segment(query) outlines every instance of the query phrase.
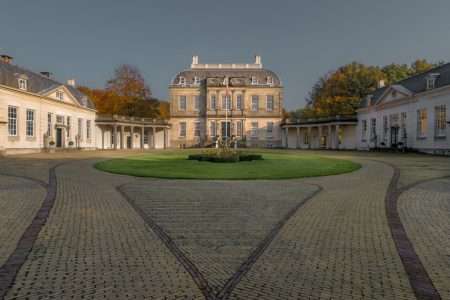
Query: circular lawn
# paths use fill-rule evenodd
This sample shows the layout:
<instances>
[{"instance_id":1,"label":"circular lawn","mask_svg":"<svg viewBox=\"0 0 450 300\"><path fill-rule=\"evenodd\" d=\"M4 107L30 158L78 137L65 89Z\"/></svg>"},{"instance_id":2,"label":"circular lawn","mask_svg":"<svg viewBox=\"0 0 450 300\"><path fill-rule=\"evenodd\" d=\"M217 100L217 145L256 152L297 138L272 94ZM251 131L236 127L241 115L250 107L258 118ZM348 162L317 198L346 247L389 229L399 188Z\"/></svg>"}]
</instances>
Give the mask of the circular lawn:
<instances>
[{"instance_id":1,"label":"circular lawn","mask_svg":"<svg viewBox=\"0 0 450 300\"><path fill-rule=\"evenodd\" d=\"M124 158L102 161L94 165L97 169L113 173L135 176L174 179L244 180L257 179L285 179L309 177L333 175L355 171L360 168L360 165L351 161L326 157L305 153L286 152L282 150L278 151L251 151L250 153L263 154L263 160L232 163L222 163L188 160L187 155L200 152L178 150L178 151L155 152Z\"/></svg>"}]
</instances>

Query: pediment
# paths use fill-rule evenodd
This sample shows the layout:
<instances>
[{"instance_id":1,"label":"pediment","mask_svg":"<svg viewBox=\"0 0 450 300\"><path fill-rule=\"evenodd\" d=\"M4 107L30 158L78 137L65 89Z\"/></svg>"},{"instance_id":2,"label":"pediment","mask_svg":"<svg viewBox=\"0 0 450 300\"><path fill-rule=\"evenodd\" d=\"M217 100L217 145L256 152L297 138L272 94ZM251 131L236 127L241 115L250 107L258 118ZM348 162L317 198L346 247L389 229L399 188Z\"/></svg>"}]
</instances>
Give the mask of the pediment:
<instances>
[{"instance_id":1,"label":"pediment","mask_svg":"<svg viewBox=\"0 0 450 300\"><path fill-rule=\"evenodd\" d=\"M60 86L54 86L46 90L41 92L40 94L46 97L52 98L52 99L66 103L74 104L75 105L79 105L79 103L74 96L67 87L63 85L58 85ZM63 99L58 98L56 94L60 92L64 93L63 94Z\"/></svg>"},{"instance_id":2,"label":"pediment","mask_svg":"<svg viewBox=\"0 0 450 300\"><path fill-rule=\"evenodd\" d=\"M385 103L393 101L402 99L413 95L413 93L406 88L400 85L390 85L381 96L379 99L378 104Z\"/></svg>"}]
</instances>

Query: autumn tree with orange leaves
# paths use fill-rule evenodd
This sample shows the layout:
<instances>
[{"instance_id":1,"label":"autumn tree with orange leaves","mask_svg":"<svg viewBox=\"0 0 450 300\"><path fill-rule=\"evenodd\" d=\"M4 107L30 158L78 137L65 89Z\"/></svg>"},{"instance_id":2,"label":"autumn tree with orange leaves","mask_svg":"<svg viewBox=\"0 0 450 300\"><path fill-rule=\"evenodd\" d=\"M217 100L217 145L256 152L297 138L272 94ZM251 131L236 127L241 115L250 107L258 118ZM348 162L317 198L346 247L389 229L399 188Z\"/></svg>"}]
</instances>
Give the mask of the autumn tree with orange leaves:
<instances>
[{"instance_id":1,"label":"autumn tree with orange leaves","mask_svg":"<svg viewBox=\"0 0 450 300\"><path fill-rule=\"evenodd\" d=\"M152 97L150 88L145 81L141 73L137 67L125 64L118 67L114 70L114 75L107 83L105 89L91 89L87 87L79 87L79 90L92 99L95 104L97 111L101 114L116 114L135 117L141 117L156 118L163 117L160 112L160 101ZM168 115L163 109L164 116L166 119ZM164 103L162 106L165 107Z\"/></svg>"}]
</instances>

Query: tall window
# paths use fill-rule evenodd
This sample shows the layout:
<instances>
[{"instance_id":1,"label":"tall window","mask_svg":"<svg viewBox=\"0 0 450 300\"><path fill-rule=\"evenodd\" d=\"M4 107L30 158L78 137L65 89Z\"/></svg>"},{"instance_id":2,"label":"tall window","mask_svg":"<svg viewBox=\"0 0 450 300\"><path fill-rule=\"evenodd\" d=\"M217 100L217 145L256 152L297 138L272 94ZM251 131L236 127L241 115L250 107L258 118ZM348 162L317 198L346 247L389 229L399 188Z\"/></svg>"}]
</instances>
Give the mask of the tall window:
<instances>
[{"instance_id":1,"label":"tall window","mask_svg":"<svg viewBox=\"0 0 450 300\"><path fill-rule=\"evenodd\" d=\"M186 111L186 97L185 95L181 95L179 98L179 110L182 111Z\"/></svg>"},{"instance_id":2,"label":"tall window","mask_svg":"<svg viewBox=\"0 0 450 300\"><path fill-rule=\"evenodd\" d=\"M307 132L305 132L304 135L304 144L309 145L309 136Z\"/></svg>"},{"instance_id":3,"label":"tall window","mask_svg":"<svg viewBox=\"0 0 450 300\"><path fill-rule=\"evenodd\" d=\"M9 136L17 136L17 107L13 106L8 106L8 132Z\"/></svg>"},{"instance_id":4,"label":"tall window","mask_svg":"<svg viewBox=\"0 0 450 300\"><path fill-rule=\"evenodd\" d=\"M216 95L211 95L210 102L210 106L212 110L218 109L217 108L217 99Z\"/></svg>"},{"instance_id":5,"label":"tall window","mask_svg":"<svg viewBox=\"0 0 450 300\"><path fill-rule=\"evenodd\" d=\"M194 125L194 136L196 137L200 137L200 122L195 122Z\"/></svg>"},{"instance_id":6,"label":"tall window","mask_svg":"<svg viewBox=\"0 0 450 300\"><path fill-rule=\"evenodd\" d=\"M446 124L447 120L446 115L446 105L440 105L435 107L435 136L438 137L445 137L446 135Z\"/></svg>"},{"instance_id":7,"label":"tall window","mask_svg":"<svg viewBox=\"0 0 450 300\"><path fill-rule=\"evenodd\" d=\"M79 118L78 119L78 135L81 140L83 136L83 119Z\"/></svg>"},{"instance_id":8,"label":"tall window","mask_svg":"<svg viewBox=\"0 0 450 300\"><path fill-rule=\"evenodd\" d=\"M211 137L215 137L216 135L216 121L211 121L210 124L210 135Z\"/></svg>"},{"instance_id":9,"label":"tall window","mask_svg":"<svg viewBox=\"0 0 450 300\"><path fill-rule=\"evenodd\" d=\"M52 113L48 113L48 119L47 132L47 136L52 136Z\"/></svg>"},{"instance_id":10,"label":"tall window","mask_svg":"<svg viewBox=\"0 0 450 300\"><path fill-rule=\"evenodd\" d=\"M64 99L64 95L63 91L57 90L56 93L56 98L62 101Z\"/></svg>"},{"instance_id":11,"label":"tall window","mask_svg":"<svg viewBox=\"0 0 450 300\"><path fill-rule=\"evenodd\" d=\"M91 120L86 120L86 138L89 139L91 138Z\"/></svg>"},{"instance_id":12,"label":"tall window","mask_svg":"<svg viewBox=\"0 0 450 300\"><path fill-rule=\"evenodd\" d=\"M371 139L372 141L376 139L376 118L372 118L371 121L371 135L370 133Z\"/></svg>"},{"instance_id":13,"label":"tall window","mask_svg":"<svg viewBox=\"0 0 450 300\"><path fill-rule=\"evenodd\" d=\"M404 140L407 136L406 122L407 120L407 114L406 112L402 112L401 115L401 121L400 119L401 125L400 123L401 131L401 136Z\"/></svg>"},{"instance_id":14,"label":"tall window","mask_svg":"<svg viewBox=\"0 0 450 300\"><path fill-rule=\"evenodd\" d=\"M251 125L251 137L253 138L257 138L258 136L258 122L252 122Z\"/></svg>"},{"instance_id":15,"label":"tall window","mask_svg":"<svg viewBox=\"0 0 450 300\"><path fill-rule=\"evenodd\" d=\"M266 109L268 112L272 112L274 108L274 96L272 95L267 95L266 105Z\"/></svg>"},{"instance_id":16,"label":"tall window","mask_svg":"<svg viewBox=\"0 0 450 300\"><path fill-rule=\"evenodd\" d=\"M34 128L35 120L35 114L34 110L28 109L26 111L26 136L31 137L33 137L35 132Z\"/></svg>"},{"instance_id":17,"label":"tall window","mask_svg":"<svg viewBox=\"0 0 450 300\"><path fill-rule=\"evenodd\" d=\"M244 136L243 135L243 121L237 121L236 126L236 135L240 137Z\"/></svg>"},{"instance_id":18,"label":"tall window","mask_svg":"<svg viewBox=\"0 0 450 300\"><path fill-rule=\"evenodd\" d=\"M272 138L273 134L273 129L274 123L272 122L267 122L267 136L268 138Z\"/></svg>"},{"instance_id":19,"label":"tall window","mask_svg":"<svg viewBox=\"0 0 450 300\"><path fill-rule=\"evenodd\" d=\"M421 109L417 111L417 136L420 138L425 138L427 133L427 110L425 109Z\"/></svg>"},{"instance_id":20,"label":"tall window","mask_svg":"<svg viewBox=\"0 0 450 300\"><path fill-rule=\"evenodd\" d=\"M179 129L179 136L182 137L186 137L186 122L180 122L179 125L180 126Z\"/></svg>"},{"instance_id":21,"label":"tall window","mask_svg":"<svg viewBox=\"0 0 450 300\"><path fill-rule=\"evenodd\" d=\"M186 78L181 76L179 78L179 84L181 85L185 85L186 83Z\"/></svg>"},{"instance_id":22,"label":"tall window","mask_svg":"<svg viewBox=\"0 0 450 300\"><path fill-rule=\"evenodd\" d=\"M254 95L252 96L252 100L251 107L253 112L257 112L259 109L259 97L258 95Z\"/></svg>"},{"instance_id":23,"label":"tall window","mask_svg":"<svg viewBox=\"0 0 450 300\"><path fill-rule=\"evenodd\" d=\"M229 95L224 95L222 98L222 109L227 110L231 110L231 96Z\"/></svg>"},{"instance_id":24,"label":"tall window","mask_svg":"<svg viewBox=\"0 0 450 300\"><path fill-rule=\"evenodd\" d=\"M66 117L67 121L66 120L67 124L67 137L70 137L71 135L71 117L69 116Z\"/></svg>"},{"instance_id":25,"label":"tall window","mask_svg":"<svg viewBox=\"0 0 450 300\"><path fill-rule=\"evenodd\" d=\"M19 89L23 90L27 90L27 80L22 78L20 78L19 77L18 82Z\"/></svg>"},{"instance_id":26,"label":"tall window","mask_svg":"<svg viewBox=\"0 0 450 300\"><path fill-rule=\"evenodd\" d=\"M363 142L366 141L367 133L367 120L362 120L361 123L361 139Z\"/></svg>"},{"instance_id":27,"label":"tall window","mask_svg":"<svg viewBox=\"0 0 450 300\"><path fill-rule=\"evenodd\" d=\"M236 97L236 108L237 110L241 110L243 109L242 96L243 95L239 94Z\"/></svg>"},{"instance_id":28,"label":"tall window","mask_svg":"<svg viewBox=\"0 0 450 300\"><path fill-rule=\"evenodd\" d=\"M387 143L388 137L388 133L389 129L388 124L388 116L383 116L383 140L386 144Z\"/></svg>"},{"instance_id":29,"label":"tall window","mask_svg":"<svg viewBox=\"0 0 450 300\"><path fill-rule=\"evenodd\" d=\"M199 95L195 95L194 98L194 110L199 111L200 109L200 97Z\"/></svg>"}]
</instances>

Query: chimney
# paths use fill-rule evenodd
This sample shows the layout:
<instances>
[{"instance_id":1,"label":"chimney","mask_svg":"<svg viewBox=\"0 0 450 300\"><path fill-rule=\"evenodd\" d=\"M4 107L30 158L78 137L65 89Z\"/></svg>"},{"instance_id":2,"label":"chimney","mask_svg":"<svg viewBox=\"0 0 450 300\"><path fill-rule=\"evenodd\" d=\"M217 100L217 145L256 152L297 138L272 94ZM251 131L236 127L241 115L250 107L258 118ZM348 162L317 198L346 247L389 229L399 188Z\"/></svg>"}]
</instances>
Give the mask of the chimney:
<instances>
[{"instance_id":1,"label":"chimney","mask_svg":"<svg viewBox=\"0 0 450 300\"><path fill-rule=\"evenodd\" d=\"M255 64L260 65L261 65L261 56L260 55L256 55L255 58Z\"/></svg>"},{"instance_id":2,"label":"chimney","mask_svg":"<svg viewBox=\"0 0 450 300\"><path fill-rule=\"evenodd\" d=\"M385 80L379 80L378 84L378 88L382 88L385 87Z\"/></svg>"},{"instance_id":3,"label":"chimney","mask_svg":"<svg viewBox=\"0 0 450 300\"><path fill-rule=\"evenodd\" d=\"M193 65L197 65L199 62L199 57L196 55L192 57L192 63Z\"/></svg>"},{"instance_id":4,"label":"chimney","mask_svg":"<svg viewBox=\"0 0 450 300\"><path fill-rule=\"evenodd\" d=\"M0 55L0 61L2 61L2 62L7 64L11 64L13 60L13 57L10 56L5 54L1 54L3 55Z\"/></svg>"},{"instance_id":5,"label":"chimney","mask_svg":"<svg viewBox=\"0 0 450 300\"><path fill-rule=\"evenodd\" d=\"M71 79L67 80L67 85L71 86L72 87L76 87L76 83L75 79Z\"/></svg>"},{"instance_id":6,"label":"chimney","mask_svg":"<svg viewBox=\"0 0 450 300\"><path fill-rule=\"evenodd\" d=\"M40 72L41 75L45 77L50 78L52 74L51 72L45 71L44 72Z\"/></svg>"}]
</instances>

